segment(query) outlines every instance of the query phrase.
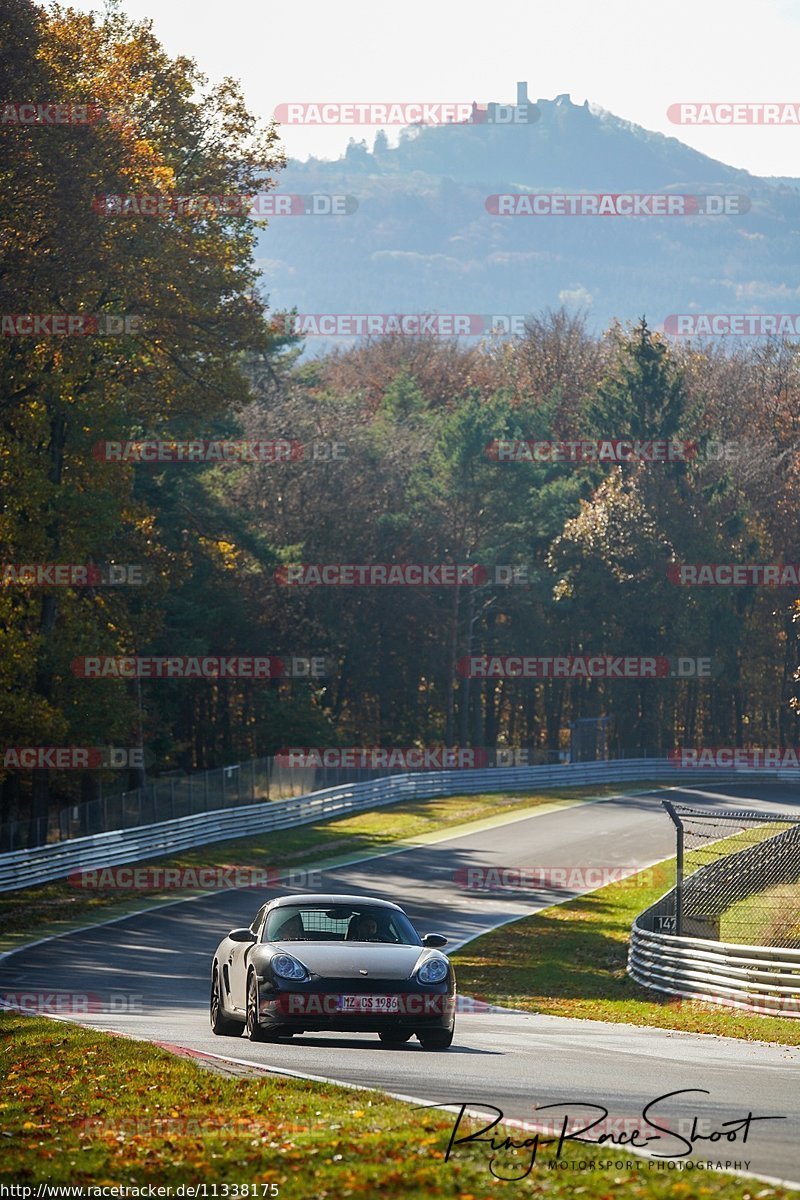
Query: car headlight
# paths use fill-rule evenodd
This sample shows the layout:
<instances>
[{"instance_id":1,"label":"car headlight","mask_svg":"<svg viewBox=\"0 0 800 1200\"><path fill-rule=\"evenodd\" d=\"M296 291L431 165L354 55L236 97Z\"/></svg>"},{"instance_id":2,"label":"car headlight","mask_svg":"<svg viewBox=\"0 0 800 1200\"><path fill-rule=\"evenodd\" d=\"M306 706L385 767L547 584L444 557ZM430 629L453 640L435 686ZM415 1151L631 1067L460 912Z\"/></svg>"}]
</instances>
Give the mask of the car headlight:
<instances>
[{"instance_id":1,"label":"car headlight","mask_svg":"<svg viewBox=\"0 0 800 1200\"><path fill-rule=\"evenodd\" d=\"M271 967L275 975L282 979L298 981L307 979L309 977L307 969L299 961L289 954L282 953L274 956L271 960Z\"/></svg>"},{"instance_id":2,"label":"car headlight","mask_svg":"<svg viewBox=\"0 0 800 1200\"><path fill-rule=\"evenodd\" d=\"M426 960L418 970L417 975L420 982L424 984L434 984L443 982L447 978L449 966L446 960L438 957L431 957Z\"/></svg>"}]
</instances>

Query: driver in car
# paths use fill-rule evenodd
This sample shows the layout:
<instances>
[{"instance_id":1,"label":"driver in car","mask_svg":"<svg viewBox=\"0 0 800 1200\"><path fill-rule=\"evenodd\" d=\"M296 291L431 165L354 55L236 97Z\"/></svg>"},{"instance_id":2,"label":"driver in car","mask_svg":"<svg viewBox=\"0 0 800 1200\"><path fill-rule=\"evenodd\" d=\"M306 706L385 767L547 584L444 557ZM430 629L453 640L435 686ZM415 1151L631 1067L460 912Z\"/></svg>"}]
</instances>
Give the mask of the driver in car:
<instances>
[{"instance_id":1,"label":"driver in car","mask_svg":"<svg viewBox=\"0 0 800 1200\"><path fill-rule=\"evenodd\" d=\"M363 915L359 917L356 927L355 940L362 941L380 941L381 939L378 934L378 927L377 922L373 916Z\"/></svg>"},{"instance_id":2,"label":"driver in car","mask_svg":"<svg viewBox=\"0 0 800 1200\"><path fill-rule=\"evenodd\" d=\"M297 913L287 919L279 928L275 936L275 940L303 940L305 932L301 915Z\"/></svg>"}]
</instances>

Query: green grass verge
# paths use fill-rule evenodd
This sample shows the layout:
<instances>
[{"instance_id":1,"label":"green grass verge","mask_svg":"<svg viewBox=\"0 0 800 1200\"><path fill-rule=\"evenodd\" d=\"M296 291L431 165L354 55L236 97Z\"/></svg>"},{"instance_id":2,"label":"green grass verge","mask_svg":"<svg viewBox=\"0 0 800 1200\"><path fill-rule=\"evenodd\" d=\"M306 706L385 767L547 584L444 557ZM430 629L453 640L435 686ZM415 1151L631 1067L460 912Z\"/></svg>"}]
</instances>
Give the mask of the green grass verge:
<instances>
[{"instance_id":1,"label":"green grass verge","mask_svg":"<svg viewBox=\"0 0 800 1200\"><path fill-rule=\"evenodd\" d=\"M799 884L785 883L768 888L735 903L719 915L719 938L723 941L752 945L800 946L800 918L798 914ZM792 828L792 822L760 825L722 838L688 852L685 859L685 876L713 865L724 857L741 853Z\"/></svg>"},{"instance_id":2,"label":"green grass verge","mask_svg":"<svg viewBox=\"0 0 800 1200\"><path fill-rule=\"evenodd\" d=\"M773 945L800 949L800 882L779 884L737 902L721 915L720 936L722 940L751 945Z\"/></svg>"},{"instance_id":3,"label":"green grass verge","mask_svg":"<svg viewBox=\"0 0 800 1200\"><path fill-rule=\"evenodd\" d=\"M658 996L635 983L626 973L628 942L633 919L674 884L674 859L582 897L509 924L474 941L452 956L457 971L459 991L495 1004L564 1017L582 1018L720 1035L749 1040L765 1040L800 1046L800 1020L747 1014L693 1000Z\"/></svg>"},{"instance_id":4,"label":"green grass verge","mask_svg":"<svg viewBox=\"0 0 800 1200\"><path fill-rule=\"evenodd\" d=\"M444 1160L455 1117L429 1109L418 1109L375 1093L272 1076L226 1078L150 1045L37 1018L0 1015L0 1062L5 1080L0 1101L0 1183L22 1185L51 1184L127 1186L196 1184L219 1185L277 1185L279 1200L341 1200L350 1197L446 1197L455 1200L492 1200L524 1194L556 1200L604 1200L613 1195L627 1200L706 1197L716 1200L742 1200L743 1196L786 1200L797 1193L710 1171L685 1173L650 1170L642 1159L640 1169L547 1170L550 1150L540 1151L535 1168L523 1183L495 1181L489 1172L487 1146L461 1146L450 1161ZM566 1144L564 1159L598 1157L625 1162L625 1151ZM497 1153L496 1172L518 1176L530 1160L530 1151ZM480 1129L478 1121L460 1133ZM503 1131L521 1140L520 1131Z\"/></svg>"},{"instance_id":5,"label":"green grass verge","mask_svg":"<svg viewBox=\"0 0 800 1200\"><path fill-rule=\"evenodd\" d=\"M410 840L469 823L557 803L576 803L585 798L616 795L623 789L612 786L552 789L537 793L505 793L458 796L399 803L369 811L248 838L220 842L135 864L139 867L157 866L161 867L238 866L286 869L293 867L309 867L333 857L365 856L398 846ZM75 928L91 919L104 919L140 909L145 905L192 894L188 892L124 889L83 890L61 880L0 895L0 950L8 950L37 936L45 936ZM636 790L658 785L636 784Z\"/></svg>"}]
</instances>

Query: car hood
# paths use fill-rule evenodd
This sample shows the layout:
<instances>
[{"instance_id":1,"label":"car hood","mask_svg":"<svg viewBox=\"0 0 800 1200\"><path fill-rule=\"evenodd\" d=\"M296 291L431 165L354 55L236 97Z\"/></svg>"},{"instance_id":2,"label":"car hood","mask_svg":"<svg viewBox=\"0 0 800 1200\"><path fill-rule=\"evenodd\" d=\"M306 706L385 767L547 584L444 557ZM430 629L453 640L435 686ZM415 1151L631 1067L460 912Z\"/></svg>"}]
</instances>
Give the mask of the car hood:
<instances>
[{"instance_id":1,"label":"car hood","mask_svg":"<svg viewBox=\"0 0 800 1200\"><path fill-rule=\"evenodd\" d=\"M365 970L369 979L404 979L409 977L421 956L428 957L432 952L421 946L392 945L348 942L309 942L286 941L272 943L272 948L290 954L301 962L314 974L339 978L363 979Z\"/></svg>"}]
</instances>

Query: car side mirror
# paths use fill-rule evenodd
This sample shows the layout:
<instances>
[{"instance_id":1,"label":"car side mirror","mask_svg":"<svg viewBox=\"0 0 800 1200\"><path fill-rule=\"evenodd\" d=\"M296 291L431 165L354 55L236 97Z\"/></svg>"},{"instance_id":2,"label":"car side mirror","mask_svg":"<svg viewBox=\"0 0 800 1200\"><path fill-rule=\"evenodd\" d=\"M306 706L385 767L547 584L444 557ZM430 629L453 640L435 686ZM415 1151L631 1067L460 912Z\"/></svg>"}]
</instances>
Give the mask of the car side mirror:
<instances>
[{"instance_id":1,"label":"car side mirror","mask_svg":"<svg viewBox=\"0 0 800 1200\"><path fill-rule=\"evenodd\" d=\"M256 941L256 935L248 928L240 928L232 930L227 937L234 942L251 943Z\"/></svg>"},{"instance_id":2,"label":"car side mirror","mask_svg":"<svg viewBox=\"0 0 800 1200\"><path fill-rule=\"evenodd\" d=\"M443 946L448 943L448 938L440 934L433 933L424 935L422 939L423 946L427 948L438 948Z\"/></svg>"}]
</instances>

